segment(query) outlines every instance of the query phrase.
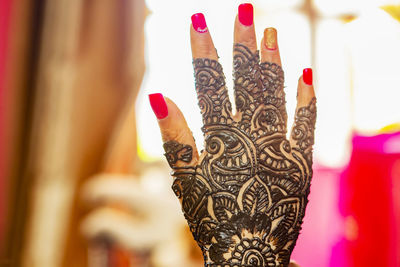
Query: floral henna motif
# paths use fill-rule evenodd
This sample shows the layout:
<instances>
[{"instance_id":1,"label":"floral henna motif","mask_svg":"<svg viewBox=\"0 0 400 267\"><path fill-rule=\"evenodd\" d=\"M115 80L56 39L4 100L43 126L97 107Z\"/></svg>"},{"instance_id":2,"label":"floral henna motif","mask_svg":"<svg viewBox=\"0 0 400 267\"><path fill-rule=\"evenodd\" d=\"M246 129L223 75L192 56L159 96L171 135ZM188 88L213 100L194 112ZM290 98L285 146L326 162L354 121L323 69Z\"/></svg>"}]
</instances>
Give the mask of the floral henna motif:
<instances>
[{"instance_id":1,"label":"floral henna motif","mask_svg":"<svg viewBox=\"0 0 400 267\"><path fill-rule=\"evenodd\" d=\"M164 145L168 161L173 169L174 182L172 187L182 204L182 209L191 231L203 252L206 266L288 266L291 253L294 247L300 230L306 207L312 173L312 149L316 116L316 102L314 98L309 105L298 109L290 141L286 139L286 118L283 71L280 66L270 63L259 63L258 52L254 54L245 46L236 44L234 50L235 99L238 113L233 117L221 65L216 61L208 59L194 59L196 88L204 124L205 148L196 166L176 167L177 161L192 162L192 150L190 146L171 141Z\"/></svg>"}]
</instances>

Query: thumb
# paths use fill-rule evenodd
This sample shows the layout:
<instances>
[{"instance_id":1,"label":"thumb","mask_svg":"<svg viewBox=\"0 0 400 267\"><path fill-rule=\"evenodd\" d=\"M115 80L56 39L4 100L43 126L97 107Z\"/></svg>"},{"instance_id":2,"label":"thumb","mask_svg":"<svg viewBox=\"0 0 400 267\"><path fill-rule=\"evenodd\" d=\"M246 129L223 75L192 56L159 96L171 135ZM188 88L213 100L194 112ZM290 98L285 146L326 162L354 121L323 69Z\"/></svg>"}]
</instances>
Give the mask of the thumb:
<instances>
[{"instance_id":1,"label":"thumb","mask_svg":"<svg viewBox=\"0 0 400 267\"><path fill-rule=\"evenodd\" d=\"M165 155L171 167L177 167L192 166L196 165L199 157L193 136L191 130L190 130L182 113L173 101L167 98L164 98L162 94L158 93L154 94L150 94L149 98L151 106L157 118L164 144L164 148L166 152Z\"/></svg>"}]
</instances>

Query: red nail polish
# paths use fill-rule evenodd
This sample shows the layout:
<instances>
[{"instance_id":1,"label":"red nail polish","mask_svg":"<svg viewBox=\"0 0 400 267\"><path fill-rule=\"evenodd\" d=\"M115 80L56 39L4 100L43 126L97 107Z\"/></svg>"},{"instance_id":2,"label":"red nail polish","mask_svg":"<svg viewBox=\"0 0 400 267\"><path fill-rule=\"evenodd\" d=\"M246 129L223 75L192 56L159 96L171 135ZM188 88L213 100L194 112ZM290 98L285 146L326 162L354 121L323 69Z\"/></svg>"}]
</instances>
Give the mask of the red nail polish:
<instances>
[{"instance_id":1,"label":"red nail polish","mask_svg":"<svg viewBox=\"0 0 400 267\"><path fill-rule=\"evenodd\" d=\"M305 68L303 71L303 79L304 83L306 83L308 85L312 85L313 83L313 76L312 69L310 68Z\"/></svg>"},{"instance_id":2,"label":"red nail polish","mask_svg":"<svg viewBox=\"0 0 400 267\"><path fill-rule=\"evenodd\" d=\"M201 13L195 13L197 14L193 14L191 17L193 27L197 32L204 33L208 31L207 26L204 15Z\"/></svg>"},{"instance_id":3,"label":"red nail polish","mask_svg":"<svg viewBox=\"0 0 400 267\"><path fill-rule=\"evenodd\" d=\"M149 94L149 98L150 104L157 118L157 119L161 119L165 118L168 114L168 109L164 98L162 94L160 93L155 93L153 94Z\"/></svg>"},{"instance_id":4,"label":"red nail polish","mask_svg":"<svg viewBox=\"0 0 400 267\"><path fill-rule=\"evenodd\" d=\"M249 3L245 3L238 6L238 16L240 23L246 26L251 26L253 23L253 5Z\"/></svg>"}]
</instances>

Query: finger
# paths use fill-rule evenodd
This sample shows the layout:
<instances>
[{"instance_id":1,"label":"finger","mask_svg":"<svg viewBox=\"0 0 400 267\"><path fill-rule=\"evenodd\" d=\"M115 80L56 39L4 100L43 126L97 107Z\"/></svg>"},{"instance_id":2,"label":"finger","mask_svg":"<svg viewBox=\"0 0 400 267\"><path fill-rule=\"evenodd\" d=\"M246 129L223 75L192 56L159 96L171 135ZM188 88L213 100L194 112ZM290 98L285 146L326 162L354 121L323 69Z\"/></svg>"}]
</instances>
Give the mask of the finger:
<instances>
[{"instance_id":1,"label":"finger","mask_svg":"<svg viewBox=\"0 0 400 267\"><path fill-rule=\"evenodd\" d=\"M191 16L192 24L190 30L191 43L192 53L193 59L200 58L207 58L215 60L218 60L218 56L215 48L209 31L206 22L204 15L201 13L197 13Z\"/></svg>"},{"instance_id":2,"label":"finger","mask_svg":"<svg viewBox=\"0 0 400 267\"><path fill-rule=\"evenodd\" d=\"M158 123L161 131L162 137L164 143L165 155L171 168L190 166L195 166L199 158L193 135L189 128L183 115L177 106L169 98L164 98L162 94L157 93L155 94L150 94L149 98L151 106L158 120Z\"/></svg>"},{"instance_id":3,"label":"finger","mask_svg":"<svg viewBox=\"0 0 400 267\"><path fill-rule=\"evenodd\" d=\"M235 100L237 112L237 116L239 120L246 121L250 120L254 111L254 107L259 106L256 102L262 99L262 79L259 70L259 55L257 50L257 46L253 16L253 6L248 3L239 5L238 10L238 15L235 20L233 57L234 79L234 88Z\"/></svg>"},{"instance_id":4,"label":"finger","mask_svg":"<svg viewBox=\"0 0 400 267\"><path fill-rule=\"evenodd\" d=\"M257 46L255 30L254 23L254 17L253 13L254 13L252 4L248 3L245 3L238 6L238 15L235 20L234 35L234 43L243 45L247 47L253 55L257 52Z\"/></svg>"},{"instance_id":5,"label":"finger","mask_svg":"<svg viewBox=\"0 0 400 267\"><path fill-rule=\"evenodd\" d=\"M311 68L307 68L303 70L303 74L300 78L298 83L297 104L297 109L305 106L309 105L311 100L315 97L315 94L313 84L313 73Z\"/></svg>"},{"instance_id":6,"label":"finger","mask_svg":"<svg viewBox=\"0 0 400 267\"><path fill-rule=\"evenodd\" d=\"M303 70L303 76L299 78L298 87L297 104L295 118L294 123L291 134L290 142L293 149L301 153L307 161L308 165L311 165L312 159L312 147L314 143L314 134L316 118L316 103L315 94L313 86L312 69L308 68Z\"/></svg>"},{"instance_id":7,"label":"finger","mask_svg":"<svg viewBox=\"0 0 400 267\"><path fill-rule=\"evenodd\" d=\"M300 265L298 265L295 261L291 260L289 266L290 267L300 267Z\"/></svg>"},{"instance_id":8,"label":"finger","mask_svg":"<svg viewBox=\"0 0 400 267\"><path fill-rule=\"evenodd\" d=\"M231 108L222 67L218 62L218 56L213 43L205 21L204 15L200 13L192 15L191 38L191 42L193 61L195 76L196 90L198 98L198 102L203 119L204 126L203 131L207 131L207 126L214 125L228 124L232 121Z\"/></svg>"},{"instance_id":9,"label":"finger","mask_svg":"<svg viewBox=\"0 0 400 267\"><path fill-rule=\"evenodd\" d=\"M261 63L265 62L274 63L280 66L281 66L281 61L279 49L277 39L277 32L275 28L266 28L264 31L264 35L260 45L261 55Z\"/></svg>"},{"instance_id":10,"label":"finger","mask_svg":"<svg viewBox=\"0 0 400 267\"><path fill-rule=\"evenodd\" d=\"M275 28L266 28L264 31L264 35L260 45L261 55L261 66L262 72L264 79L263 79L266 89L266 97L264 101L266 106L272 106L275 108L274 117L278 118L277 122L286 130L287 116L286 109L286 105L284 87L284 76L283 71L281 67L281 62L278 44L277 39L277 32ZM273 103L270 102L274 99Z\"/></svg>"}]
</instances>

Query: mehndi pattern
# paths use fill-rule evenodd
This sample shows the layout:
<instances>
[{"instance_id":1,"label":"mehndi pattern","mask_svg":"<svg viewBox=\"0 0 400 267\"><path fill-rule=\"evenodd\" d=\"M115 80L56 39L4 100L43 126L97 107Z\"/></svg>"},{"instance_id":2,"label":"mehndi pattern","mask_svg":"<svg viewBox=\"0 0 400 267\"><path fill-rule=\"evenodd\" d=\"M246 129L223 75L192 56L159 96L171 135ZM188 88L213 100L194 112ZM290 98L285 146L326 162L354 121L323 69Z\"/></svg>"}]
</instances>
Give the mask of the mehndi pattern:
<instances>
[{"instance_id":1,"label":"mehndi pattern","mask_svg":"<svg viewBox=\"0 0 400 267\"><path fill-rule=\"evenodd\" d=\"M290 141L286 137L287 117L285 105L284 82L284 75L280 66L272 63L260 63L258 52L253 53L246 47L237 43L234 48L234 85L237 113L233 115L225 83L225 78L220 64L215 60L199 58L193 61L198 99L204 125L202 129L205 137L205 147L196 166L177 167L178 160L187 163L192 160L192 147L171 140L164 144L167 159L173 170L174 182L172 188L181 202L183 212L192 233L203 252L206 266L288 266L291 253L298 237L305 211L312 173L312 149L316 116L316 102L315 97L308 105L297 110Z\"/></svg>"}]
</instances>

